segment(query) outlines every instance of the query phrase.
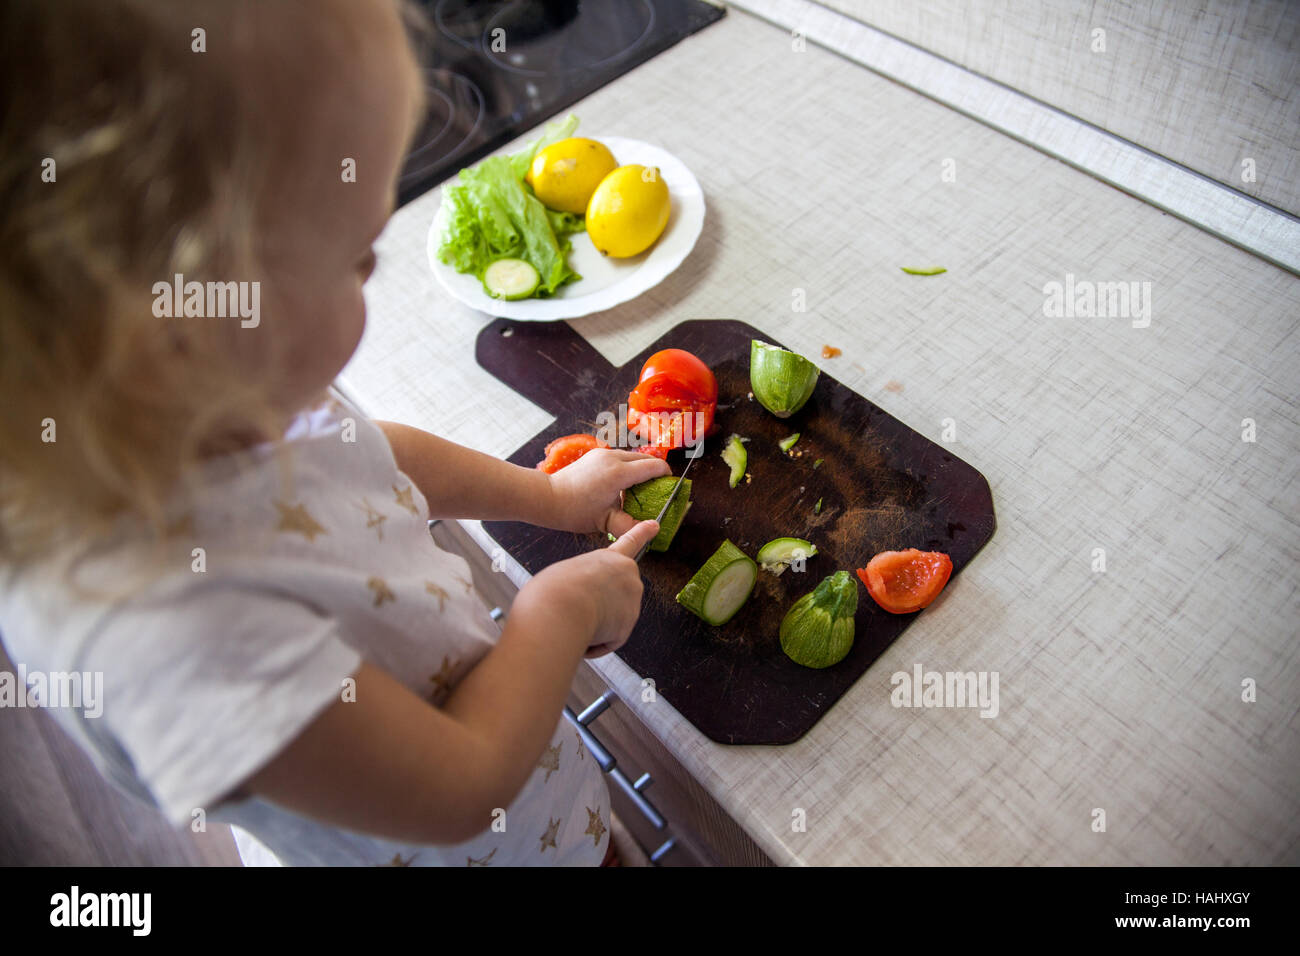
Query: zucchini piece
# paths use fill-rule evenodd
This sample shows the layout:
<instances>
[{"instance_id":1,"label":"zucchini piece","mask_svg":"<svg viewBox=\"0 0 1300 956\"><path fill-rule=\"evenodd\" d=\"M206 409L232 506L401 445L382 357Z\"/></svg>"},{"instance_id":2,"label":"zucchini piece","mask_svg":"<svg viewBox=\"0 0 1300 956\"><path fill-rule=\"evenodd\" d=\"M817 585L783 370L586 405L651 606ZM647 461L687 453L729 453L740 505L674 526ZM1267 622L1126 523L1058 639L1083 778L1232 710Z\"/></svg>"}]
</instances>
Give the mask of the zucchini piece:
<instances>
[{"instance_id":1,"label":"zucchini piece","mask_svg":"<svg viewBox=\"0 0 1300 956\"><path fill-rule=\"evenodd\" d=\"M858 601L857 584L846 571L840 570L827 577L813 590L796 601L782 620L779 631L782 649L792 660L803 666L820 669L834 665L846 656L853 645L855 628L854 616Z\"/></svg>"},{"instance_id":2,"label":"zucchini piece","mask_svg":"<svg viewBox=\"0 0 1300 956\"><path fill-rule=\"evenodd\" d=\"M821 466L825 458L819 458L814 461L813 466L814 470Z\"/></svg>"},{"instance_id":3,"label":"zucchini piece","mask_svg":"<svg viewBox=\"0 0 1300 956\"><path fill-rule=\"evenodd\" d=\"M819 369L807 358L777 346L751 339L751 355L750 378L754 396L769 411L780 418L787 418L799 410L811 396L820 373Z\"/></svg>"},{"instance_id":4,"label":"zucchini piece","mask_svg":"<svg viewBox=\"0 0 1300 956\"><path fill-rule=\"evenodd\" d=\"M676 601L711 625L719 626L731 619L750 597L756 581L758 570L757 565L728 539L724 539L723 543L676 596Z\"/></svg>"},{"instance_id":5,"label":"zucchini piece","mask_svg":"<svg viewBox=\"0 0 1300 956\"><path fill-rule=\"evenodd\" d=\"M536 268L525 260L514 258L505 258L494 261L485 269L482 281L487 294L491 297L511 301L531 297L540 285L540 276Z\"/></svg>"},{"instance_id":6,"label":"zucchini piece","mask_svg":"<svg viewBox=\"0 0 1300 956\"><path fill-rule=\"evenodd\" d=\"M763 570L779 575L790 566L792 562L800 558L810 558L818 553L816 547L807 540L793 537L781 537L768 542L758 551L756 558Z\"/></svg>"},{"instance_id":7,"label":"zucchini piece","mask_svg":"<svg viewBox=\"0 0 1300 956\"><path fill-rule=\"evenodd\" d=\"M721 453L722 460L730 467L729 486L734 489L744 475L747 464L747 453L742 442L749 440L733 433Z\"/></svg>"},{"instance_id":8,"label":"zucchini piece","mask_svg":"<svg viewBox=\"0 0 1300 956\"><path fill-rule=\"evenodd\" d=\"M819 515L822 509L823 498L819 497L816 502L814 508L814 514Z\"/></svg>"},{"instance_id":9,"label":"zucchini piece","mask_svg":"<svg viewBox=\"0 0 1300 956\"><path fill-rule=\"evenodd\" d=\"M673 476L662 476L628 487L624 493L623 510L638 520L656 519L665 502L679 479ZM666 551L691 505L690 498L692 479L683 479L681 490L661 522L659 531L648 547L653 551Z\"/></svg>"},{"instance_id":10,"label":"zucchini piece","mask_svg":"<svg viewBox=\"0 0 1300 956\"><path fill-rule=\"evenodd\" d=\"M790 450L800 438L800 433L796 432L780 441L779 446L783 452L788 453Z\"/></svg>"}]
</instances>

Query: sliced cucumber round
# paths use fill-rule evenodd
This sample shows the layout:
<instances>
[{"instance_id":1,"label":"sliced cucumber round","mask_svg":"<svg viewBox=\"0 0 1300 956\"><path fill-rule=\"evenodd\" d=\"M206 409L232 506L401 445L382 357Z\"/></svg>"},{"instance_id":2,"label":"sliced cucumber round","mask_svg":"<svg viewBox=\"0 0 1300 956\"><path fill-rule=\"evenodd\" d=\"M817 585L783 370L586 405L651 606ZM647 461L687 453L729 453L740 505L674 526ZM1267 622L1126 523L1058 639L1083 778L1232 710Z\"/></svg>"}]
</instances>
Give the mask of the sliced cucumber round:
<instances>
[{"instance_id":1,"label":"sliced cucumber round","mask_svg":"<svg viewBox=\"0 0 1300 956\"><path fill-rule=\"evenodd\" d=\"M756 557L763 570L779 575L796 560L810 558L818 553L815 545L805 539L790 537L781 537L768 542L758 552Z\"/></svg>"},{"instance_id":2,"label":"sliced cucumber round","mask_svg":"<svg viewBox=\"0 0 1300 956\"><path fill-rule=\"evenodd\" d=\"M492 297L509 301L523 299L532 295L540 285L540 276L536 268L525 260L514 258L506 258L494 261L485 269L482 282L486 291Z\"/></svg>"},{"instance_id":3,"label":"sliced cucumber round","mask_svg":"<svg viewBox=\"0 0 1300 956\"><path fill-rule=\"evenodd\" d=\"M755 563L729 540L724 540L717 550L676 596L677 601L709 624L719 626L731 619L747 601L755 585L758 569Z\"/></svg>"}]
</instances>

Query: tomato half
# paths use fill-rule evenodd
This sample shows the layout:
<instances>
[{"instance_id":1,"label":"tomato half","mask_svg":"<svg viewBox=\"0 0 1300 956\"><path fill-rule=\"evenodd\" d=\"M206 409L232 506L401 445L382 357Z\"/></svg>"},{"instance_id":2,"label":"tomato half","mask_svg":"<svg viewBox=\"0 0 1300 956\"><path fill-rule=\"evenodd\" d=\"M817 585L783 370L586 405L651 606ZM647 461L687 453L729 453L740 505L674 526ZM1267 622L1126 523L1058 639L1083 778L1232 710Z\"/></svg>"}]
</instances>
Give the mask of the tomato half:
<instances>
[{"instance_id":1,"label":"tomato half","mask_svg":"<svg viewBox=\"0 0 1300 956\"><path fill-rule=\"evenodd\" d=\"M703 437L712 429L717 397L717 379L704 363L694 355L681 349L666 349L653 354L643 366L637 387L628 396L627 428L648 443L640 448L643 452L652 447L667 449L679 447Z\"/></svg>"},{"instance_id":2,"label":"tomato half","mask_svg":"<svg viewBox=\"0 0 1300 956\"><path fill-rule=\"evenodd\" d=\"M949 555L939 552L923 552L916 549L909 549L904 551L888 551L877 554L865 567L856 571L871 597L886 611L897 614L913 613L929 605L944 588L952 572L952 563Z\"/></svg>"},{"instance_id":3,"label":"tomato half","mask_svg":"<svg viewBox=\"0 0 1300 956\"><path fill-rule=\"evenodd\" d=\"M663 374L671 376L684 390L696 396L703 402L716 402L718 391L716 378L708 366L692 353L679 349L665 349L651 355L643 365L638 382L643 382L653 377Z\"/></svg>"},{"instance_id":4,"label":"tomato half","mask_svg":"<svg viewBox=\"0 0 1300 956\"><path fill-rule=\"evenodd\" d=\"M577 460L589 451L597 447L608 448L608 444L593 435L583 434L573 434L553 440L544 448L545 460L537 464L536 468L548 474L552 474Z\"/></svg>"}]
</instances>

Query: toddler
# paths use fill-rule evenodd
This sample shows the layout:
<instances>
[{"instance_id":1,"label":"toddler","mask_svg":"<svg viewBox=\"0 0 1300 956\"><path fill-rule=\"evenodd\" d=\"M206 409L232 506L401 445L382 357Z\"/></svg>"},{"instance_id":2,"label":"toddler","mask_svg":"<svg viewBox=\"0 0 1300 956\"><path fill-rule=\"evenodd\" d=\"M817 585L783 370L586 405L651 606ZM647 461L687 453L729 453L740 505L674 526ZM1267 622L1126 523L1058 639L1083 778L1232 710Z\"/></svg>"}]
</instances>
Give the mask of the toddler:
<instances>
[{"instance_id":1,"label":"toddler","mask_svg":"<svg viewBox=\"0 0 1300 956\"><path fill-rule=\"evenodd\" d=\"M102 712L59 706L51 711L115 783L159 808L175 826L227 821L252 834L286 864L460 865L597 865L608 856L610 809L604 777L560 712L580 659L613 652L627 639L638 615L643 586L633 557L658 529L620 510L622 488L670 472L663 460L621 449L595 450L554 475L512 465L405 425L370 422L325 391L356 347L364 322L363 284L377 264L371 248L393 207L396 176L423 107L422 85L396 0L61 0L8 0L0 9L2 260L0 278L0 630L11 658L29 674L103 675ZM542 570L519 593L500 635L473 591L468 563L434 545L428 517L519 520L566 531L613 533L615 543Z\"/></svg>"}]
</instances>

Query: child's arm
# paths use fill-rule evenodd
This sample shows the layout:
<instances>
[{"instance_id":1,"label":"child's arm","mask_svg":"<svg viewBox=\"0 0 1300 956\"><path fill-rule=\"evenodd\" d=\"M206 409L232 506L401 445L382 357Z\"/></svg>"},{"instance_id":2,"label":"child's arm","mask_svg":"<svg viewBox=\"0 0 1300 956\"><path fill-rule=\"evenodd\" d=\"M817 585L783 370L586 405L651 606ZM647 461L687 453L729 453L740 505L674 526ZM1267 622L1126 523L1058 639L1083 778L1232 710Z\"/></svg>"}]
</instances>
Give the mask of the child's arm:
<instances>
[{"instance_id":1,"label":"child's arm","mask_svg":"<svg viewBox=\"0 0 1300 956\"><path fill-rule=\"evenodd\" d=\"M610 546L551 565L532 578L517 596L498 644L456 687L441 710L433 707L381 670L365 663L356 674L356 701L335 703L242 788L287 808L332 824L415 843L448 844L470 839L491 825L494 808L505 808L524 785L553 732L578 663L590 646L605 644L613 651L625 641L639 613L643 586L633 555L658 532L658 523L645 520Z\"/></svg>"},{"instance_id":2,"label":"child's arm","mask_svg":"<svg viewBox=\"0 0 1300 956\"><path fill-rule=\"evenodd\" d=\"M544 527L580 532L607 531L620 536L636 522L620 509L619 492L632 484L671 473L666 462L653 456L620 449L595 449L552 476L533 468L518 466L407 425L378 421L378 425L387 437L399 468L413 480L429 503L431 517L521 521Z\"/></svg>"}]
</instances>

